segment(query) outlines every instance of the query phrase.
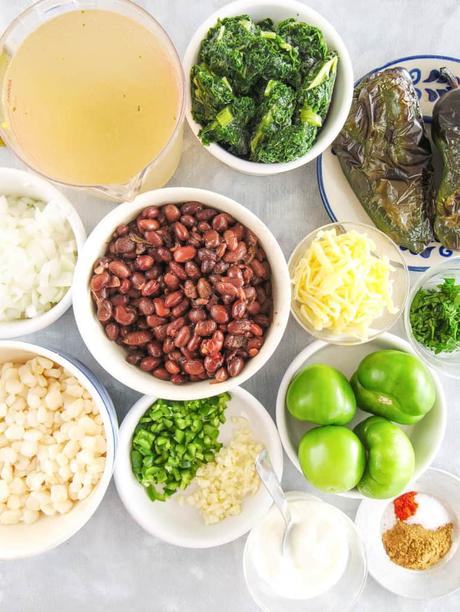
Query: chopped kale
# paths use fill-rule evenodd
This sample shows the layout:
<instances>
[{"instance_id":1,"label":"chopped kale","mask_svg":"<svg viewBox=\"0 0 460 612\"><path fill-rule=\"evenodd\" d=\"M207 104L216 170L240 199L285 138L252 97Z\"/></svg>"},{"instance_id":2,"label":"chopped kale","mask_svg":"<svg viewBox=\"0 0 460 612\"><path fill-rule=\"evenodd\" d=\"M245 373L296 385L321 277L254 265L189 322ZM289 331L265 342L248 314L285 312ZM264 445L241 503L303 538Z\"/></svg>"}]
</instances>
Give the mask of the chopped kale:
<instances>
[{"instance_id":1,"label":"chopped kale","mask_svg":"<svg viewBox=\"0 0 460 612\"><path fill-rule=\"evenodd\" d=\"M338 58L336 52L331 52L324 61L319 61L310 69L301 86L298 93L298 103L296 112L298 121L307 123L317 127L321 127L326 117L330 104L336 76Z\"/></svg>"},{"instance_id":2,"label":"chopped kale","mask_svg":"<svg viewBox=\"0 0 460 612\"><path fill-rule=\"evenodd\" d=\"M306 72L319 60L325 60L328 50L326 42L320 29L314 26L298 21L293 18L289 18L279 23L276 30L286 41L298 49L301 62L302 71Z\"/></svg>"},{"instance_id":3,"label":"chopped kale","mask_svg":"<svg viewBox=\"0 0 460 612\"><path fill-rule=\"evenodd\" d=\"M270 18L266 18L256 23L257 26L262 30L267 31L271 31L275 32L276 30L275 25L272 19Z\"/></svg>"},{"instance_id":4,"label":"chopped kale","mask_svg":"<svg viewBox=\"0 0 460 612\"><path fill-rule=\"evenodd\" d=\"M312 146L317 134L317 128L304 122L304 124L290 125L273 134L270 138L262 142L257 151L257 161L265 163L274 163L292 161L305 154L309 151Z\"/></svg>"},{"instance_id":5,"label":"chopped kale","mask_svg":"<svg viewBox=\"0 0 460 612\"><path fill-rule=\"evenodd\" d=\"M210 29L201 46L200 55L200 61L206 63L216 74L227 77L235 90L239 93L244 93L249 91L261 74L262 66L249 64L247 60L249 47L256 41L259 34L259 29L248 15L244 15L237 17L231 17L218 20L217 25Z\"/></svg>"},{"instance_id":6,"label":"chopped kale","mask_svg":"<svg viewBox=\"0 0 460 612\"><path fill-rule=\"evenodd\" d=\"M233 153L239 156L247 156L249 149L249 133L247 129L247 125L254 117L256 110L256 105L252 98L244 96L240 98L236 98L232 104L227 106L218 113L214 121L200 131L199 136L204 144L208 144L212 142L217 142Z\"/></svg>"},{"instance_id":7,"label":"chopped kale","mask_svg":"<svg viewBox=\"0 0 460 612\"><path fill-rule=\"evenodd\" d=\"M265 89L250 144L251 156L252 161L258 161L258 156L257 152L263 141L268 139L279 130L291 124L292 117L295 107L295 93L292 88L279 81L270 80Z\"/></svg>"},{"instance_id":8,"label":"chopped kale","mask_svg":"<svg viewBox=\"0 0 460 612\"><path fill-rule=\"evenodd\" d=\"M192 67L191 75L193 91L192 102L192 113L195 120L201 123L205 123L214 119L216 115L223 107L232 102L234 97L232 88L226 76L221 77L212 72L205 64L198 64Z\"/></svg>"},{"instance_id":9,"label":"chopped kale","mask_svg":"<svg viewBox=\"0 0 460 612\"><path fill-rule=\"evenodd\" d=\"M251 66L259 65L259 74L266 80L279 80L293 85L298 84L300 66L300 62L298 50L273 31L261 31L259 35L250 48L248 60Z\"/></svg>"}]
</instances>

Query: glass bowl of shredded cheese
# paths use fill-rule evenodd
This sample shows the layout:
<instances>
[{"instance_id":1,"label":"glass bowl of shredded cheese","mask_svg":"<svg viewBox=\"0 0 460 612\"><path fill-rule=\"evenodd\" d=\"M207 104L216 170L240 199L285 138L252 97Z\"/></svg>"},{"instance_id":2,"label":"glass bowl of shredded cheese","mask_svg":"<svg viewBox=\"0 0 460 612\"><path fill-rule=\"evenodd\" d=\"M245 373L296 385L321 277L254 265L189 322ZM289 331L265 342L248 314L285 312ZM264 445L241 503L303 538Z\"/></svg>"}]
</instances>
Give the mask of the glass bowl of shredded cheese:
<instances>
[{"instance_id":1,"label":"glass bowl of shredded cheese","mask_svg":"<svg viewBox=\"0 0 460 612\"><path fill-rule=\"evenodd\" d=\"M295 248L288 263L292 287L291 310L295 319L311 335L334 344L350 345L364 343L392 327L404 310L410 286L409 272L398 247L389 237L374 227L363 224L344 222L328 224L307 235Z\"/></svg>"}]
</instances>

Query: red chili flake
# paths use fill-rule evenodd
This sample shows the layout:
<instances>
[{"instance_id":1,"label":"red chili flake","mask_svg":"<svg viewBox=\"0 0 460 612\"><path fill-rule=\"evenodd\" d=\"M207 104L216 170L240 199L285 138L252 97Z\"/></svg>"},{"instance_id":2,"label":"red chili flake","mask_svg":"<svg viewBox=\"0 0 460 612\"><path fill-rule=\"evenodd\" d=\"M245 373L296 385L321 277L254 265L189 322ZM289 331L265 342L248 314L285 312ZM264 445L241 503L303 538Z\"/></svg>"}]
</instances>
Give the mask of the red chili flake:
<instances>
[{"instance_id":1,"label":"red chili flake","mask_svg":"<svg viewBox=\"0 0 460 612\"><path fill-rule=\"evenodd\" d=\"M394 500L394 511L396 516L400 521L404 521L415 514L419 504L415 501L416 491L410 491L400 496Z\"/></svg>"}]
</instances>

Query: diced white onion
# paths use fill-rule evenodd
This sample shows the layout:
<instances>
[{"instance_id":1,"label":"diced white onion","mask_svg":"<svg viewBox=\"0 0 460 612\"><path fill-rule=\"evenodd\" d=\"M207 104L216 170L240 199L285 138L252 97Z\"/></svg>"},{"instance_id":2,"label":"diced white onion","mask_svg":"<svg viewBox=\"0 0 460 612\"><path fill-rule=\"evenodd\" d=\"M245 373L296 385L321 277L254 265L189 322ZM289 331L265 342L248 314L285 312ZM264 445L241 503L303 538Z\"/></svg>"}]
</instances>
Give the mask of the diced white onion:
<instances>
[{"instance_id":1,"label":"diced white onion","mask_svg":"<svg viewBox=\"0 0 460 612\"><path fill-rule=\"evenodd\" d=\"M45 203L26 196L0 196L0 321L9 321L32 318L48 311L64 297L70 287L77 256L77 247L72 228L55 201Z\"/></svg>"}]
</instances>

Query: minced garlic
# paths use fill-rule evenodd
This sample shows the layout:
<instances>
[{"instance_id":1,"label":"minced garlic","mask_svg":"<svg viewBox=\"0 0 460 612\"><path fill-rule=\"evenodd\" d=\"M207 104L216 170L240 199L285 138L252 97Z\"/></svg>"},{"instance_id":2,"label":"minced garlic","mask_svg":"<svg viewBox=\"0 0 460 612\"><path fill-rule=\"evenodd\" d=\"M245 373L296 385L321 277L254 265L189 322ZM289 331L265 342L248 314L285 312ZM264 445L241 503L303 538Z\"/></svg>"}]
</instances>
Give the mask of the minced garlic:
<instances>
[{"instance_id":1,"label":"minced garlic","mask_svg":"<svg viewBox=\"0 0 460 612\"><path fill-rule=\"evenodd\" d=\"M230 516L241 514L243 500L246 496L255 494L259 487L260 481L255 468L255 459L262 449L263 445L255 441L246 419L233 417L232 421L236 427L234 435L229 444L220 449L213 461L200 467L193 482L198 488L187 497L182 496L178 498L182 505L186 503L191 506L198 508L201 512L205 523L209 525L214 524Z\"/></svg>"}]
</instances>

